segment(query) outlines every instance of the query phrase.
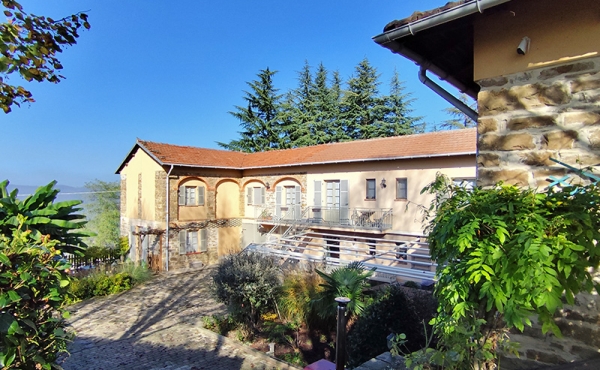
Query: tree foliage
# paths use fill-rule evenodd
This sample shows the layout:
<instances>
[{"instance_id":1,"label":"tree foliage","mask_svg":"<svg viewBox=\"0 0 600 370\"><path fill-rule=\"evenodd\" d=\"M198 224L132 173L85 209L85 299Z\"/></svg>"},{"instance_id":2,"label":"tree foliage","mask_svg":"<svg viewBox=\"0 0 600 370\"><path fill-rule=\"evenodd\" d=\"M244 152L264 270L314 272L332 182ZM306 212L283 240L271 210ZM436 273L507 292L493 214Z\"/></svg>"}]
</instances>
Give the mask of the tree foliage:
<instances>
[{"instance_id":1,"label":"tree foliage","mask_svg":"<svg viewBox=\"0 0 600 370\"><path fill-rule=\"evenodd\" d=\"M30 237L37 243L41 243L43 237L47 235L58 243L55 247L63 251L70 252L87 247L82 238L91 236L94 234L83 230L86 223L85 216L78 212L82 210L79 206L82 202L78 200L55 202L60 190L54 188L56 180L45 186L38 188L35 193L21 200L17 198L18 190L16 189L9 193L7 190L8 180L0 182L0 234L7 236L12 234L20 225L20 217L24 217L22 228L30 233Z\"/></svg>"},{"instance_id":2,"label":"tree foliage","mask_svg":"<svg viewBox=\"0 0 600 370\"><path fill-rule=\"evenodd\" d=\"M232 114L240 120L242 128L240 139L218 144L227 149L249 152L293 148L327 143L401 135L423 132L419 117L412 117L410 94L405 94L403 85L396 72L390 82L390 95L382 95L379 90L380 81L378 71L365 59L356 66L354 74L345 85L337 72L330 73L321 63L314 73L307 61L298 75L298 87L278 96L272 77L275 73L267 69L260 72L256 81L248 83L251 88L244 98L248 104L248 108L238 106Z\"/></svg>"},{"instance_id":3,"label":"tree foliage","mask_svg":"<svg viewBox=\"0 0 600 370\"><path fill-rule=\"evenodd\" d=\"M248 106L235 106L236 110L229 113L240 121L243 131L239 132L241 138L237 140L233 140L229 143L217 143L222 147L230 150L248 152L255 152L282 148L282 140L280 114L280 104L281 96L277 94L278 90L274 86L273 81L273 77L277 72L268 68L259 72L257 80L247 83L251 91L245 91L245 95L244 99Z\"/></svg>"},{"instance_id":4,"label":"tree foliage","mask_svg":"<svg viewBox=\"0 0 600 370\"><path fill-rule=\"evenodd\" d=\"M31 92L21 86L12 85L7 83L9 75L17 74L27 81L45 81L57 83L66 78L58 72L64 68L58 58L58 54L62 52L65 46L75 44L81 27L89 29L88 17L86 13L81 12L58 20L43 16L39 16L25 12L19 2L12 0L1 0L7 21L0 24L0 107L6 113L10 113L12 104L18 106L25 102L34 102Z\"/></svg>"},{"instance_id":5,"label":"tree foliage","mask_svg":"<svg viewBox=\"0 0 600 370\"><path fill-rule=\"evenodd\" d=\"M261 315L274 307L281 284L280 277L280 268L272 258L256 253L244 253L235 255L228 255L220 261L213 279L213 290L217 300L227 305L232 317L246 328L248 337L257 329Z\"/></svg>"},{"instance_id":6,"label":"tree foliage","mask_svg":"<svg viewBox=\"0 0 600 370\"><path fill-rule=\"evenodd\" d=\"M444 112L450 115L451 119L444 121L440 126L442 130L463 129L472 128L477 126L477 122L473 120L463 112L457 108L453 106L453 107L444 108ZM459 100L464 103L472 109L476 109L476 104L474 103L469 104L470 102L469 96L464 93L460 95Z\"/></svg>"},{"instance_id":7,"label":"tree foliage","mask_svg":"<svg viewBox=\"0 0 600 370\"><path fill-rule=\"evenodd\" d=\"M89 196L90 202L86 204L89 219L88 226L96 235L92 240L91 244L95 246L107 248L118 248L120 240L120 186L119 182L105 182L97 179L93 181L86 183L85 186L91 193Z\"/></svg>"},{"instance_id":8,"label":"tree foliage","mask_svg":"<svg viewBox=\"0 0 600 370\"><path fill-rule=\"evenodd\" d=\"M600 292L600 285L595 283L589 269L598 267L600 263L600 202L600 189L596 185L566 187L562 191L537 193L530 189L523 190L513 186L499 185L491 189L475 189L471 192L453 184L443 176L425 189L437 195L430 211L435 211L428 228L431 255L438 265L435 293L439 301L438 317L435 321L435 329L441 340L443 352L436 354L440 363L449 362L456 369L476 368L483 369L493 368L499 346L505 345L507 329L515 328L522 331L525 325L531 325L530 316L536 315L544 333L551 331L559 337L561 333L552 317L563 304L562 297L571 305L574 301L574 296L580 292L589 292L594 288Z\"/></svg>"},{"instance_id":9,"label":"tree foliage","mask_svg":"<svg viewBox=\"0 0 600 370\"><path fill-rule=\"evenodd\" d=\"M319 275L324 281L321 285L323 289L317 293L311 303L314 311L321 319L331 322L335 322L335 318L337 314L337 304L334 299L337 297L346 297L352 300L348 303L347 310L348 316L354 316L360 314L368 304L369 299L365 293L366 288L369 287L369 278L373 275L375 268L365 271L364 266L361 262L352 262L349 265L333 269L329 274L316 270Z\"/></svg>"},{"instance_id":10,"label":"tree foliage","mask_svg":"<svg viewBox=\"0 0 600 370\"><path fill-rule=\"evenodd\" d=\"M0 235L0 365L1 369L51 369L59 352L66 351L66 344L72 336L66 332L64 318L68 317L68 313L63 308L66 297L66 288L69 283L69 278L66 272L70 264L60 257L61 252L56 247L58 243L47 235L39 240L33 240L31 231L23 231L26 216L18 215L18 225L10 236Z\"/></svg>"}]
</instances>

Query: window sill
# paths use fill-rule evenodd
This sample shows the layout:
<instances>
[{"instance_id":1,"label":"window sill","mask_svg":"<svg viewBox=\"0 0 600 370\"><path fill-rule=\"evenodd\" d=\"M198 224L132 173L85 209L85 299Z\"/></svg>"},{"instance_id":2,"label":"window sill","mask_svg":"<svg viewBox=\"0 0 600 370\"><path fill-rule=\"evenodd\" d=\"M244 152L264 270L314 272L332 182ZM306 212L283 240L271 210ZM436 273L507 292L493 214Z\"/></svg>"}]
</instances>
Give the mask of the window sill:
<instances>
[{"instance_id":1,"label":"window sill","mask_svg":"<svg viewBox=\"0 0 600 370\"><path fill-rule=\"evenodd\" d=\"M190 207L188 208L197 207L203 207L206 205L179 205L179 207Z\"/></svg>"},{"instance_id":2,"label":"window sill","mask_svg":"<svg viewBox=\"0 0 600 370\"><path fill-rule=\"evenodd\" d=\"M367 198L369 199L364 199L364 201L375 201L378 199L374 198L373 199Z\"/></svg>"},{"instance_id":3,"label":"window sill","mask_svg":"<svg viewBox=\"0 0 600 370\"><path fill-rule=\"evenodd\" d=\"M406 201L409 199L405 198L399 198L395 199L395 201Z\"/></svg>"}]
</instances>

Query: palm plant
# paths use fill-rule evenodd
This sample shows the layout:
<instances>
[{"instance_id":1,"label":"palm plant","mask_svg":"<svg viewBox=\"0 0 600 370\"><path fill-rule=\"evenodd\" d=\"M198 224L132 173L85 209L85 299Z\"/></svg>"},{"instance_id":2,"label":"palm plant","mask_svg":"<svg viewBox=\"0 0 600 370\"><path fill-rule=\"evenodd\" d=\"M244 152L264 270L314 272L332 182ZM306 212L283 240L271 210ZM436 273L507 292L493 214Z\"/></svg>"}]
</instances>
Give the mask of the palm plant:
<instances>
[{"instance_id":1,"label":"palm plant","mask_svg":"<svg viewBox=\"0 0 600 370\"><path fill-rule=\"evenodd\" d=\"M335 297L346 297L351 300L347 307L347 315L350 317L360 314L367 307L368 300L364 290L369 286L368 280L373 274L376 268L366 271L363 263L356 261L346 266L334 269L329 274L316 270L319 275L324 280L324 284L320 284L323 290L317 293L315 299L311 301L312 308L321 319L329 321L335 319L337 305L335 301Z\"/></svg>"},{"instance_id":2,"label":"palm plant","mask_svg":"<svg viewBox=\"0 0 600 370\"><path fill-rule=\"evenodd\" d=\"M0 234L9 235L22 223L22 230L30 231L30 237L37 242L41 242L42 236L49 235L50 239L58 241L57 248L65 253L87 247L81 238L95 235L82 229L86 223L85 215L78 213L83 209L78 207L83 201L75 200L56 202L59 190L54 188L56 180L45 186L38 188L35 193L22 200L17 198L18 193L16 189L11 192L7 191L8 180L0 182Z\"/></svg>"}]
</instances>

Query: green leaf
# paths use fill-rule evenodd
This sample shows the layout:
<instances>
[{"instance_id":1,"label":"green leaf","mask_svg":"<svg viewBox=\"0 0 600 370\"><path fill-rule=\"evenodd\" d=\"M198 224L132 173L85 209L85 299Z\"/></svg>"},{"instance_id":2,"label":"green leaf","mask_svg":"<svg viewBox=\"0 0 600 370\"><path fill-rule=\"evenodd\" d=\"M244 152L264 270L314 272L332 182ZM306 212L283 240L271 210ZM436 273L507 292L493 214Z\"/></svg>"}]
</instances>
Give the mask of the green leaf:
<instances>
[{"instance_id":1,"label":"green leaf","mask_svg":"<svg viewBox=\"0 0 600 370\"><path fill-rule=\"evenodd\" d=\"M14 290L10 290L6 293L8 293L9 298L12 302L16 302L21 300L21 296L15 291Z\"/></svg>"},{"instance_id":2,"label":"green leaf","mask_svg":"<svg viewBox=\"0 0 600 370\"><path fill-rule=\"evenodd\" d=\"M69 286L69 280L61 280L60 283L60 287L62 288L67 286L68 284Z\"/></svg>"},{"instance_id":3,"label":"green leaf","mask_svg":"<svg viewBox=\"0 0 600 370\"><path fill-rule=\"evenodd\" d=\"M12 265L9 258L3 253L0 253L0 263L1 263L10 267Z\"/></svg>"}]
</instances>

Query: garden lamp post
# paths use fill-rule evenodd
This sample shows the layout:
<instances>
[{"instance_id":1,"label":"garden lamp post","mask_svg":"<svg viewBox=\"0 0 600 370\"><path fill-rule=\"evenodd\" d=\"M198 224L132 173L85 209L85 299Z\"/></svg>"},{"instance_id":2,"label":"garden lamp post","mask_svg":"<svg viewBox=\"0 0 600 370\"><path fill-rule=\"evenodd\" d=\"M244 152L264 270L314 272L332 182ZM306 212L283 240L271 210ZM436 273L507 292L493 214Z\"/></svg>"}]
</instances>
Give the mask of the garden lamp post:
<instances>
[{"instance_id":1,"label":"garden lamp post","mask_svg":"<svg viewBox=\"0 0 600 370\"><path fill-rule=\"evenodd\" d=\"M346 309L350 299L346 297L338 297L334 299L338 303L337 312L337 324L336 347L336 354L335 356L336 370L342 370L345 368L346 356Z\"/></svg>"}]
</instances>

